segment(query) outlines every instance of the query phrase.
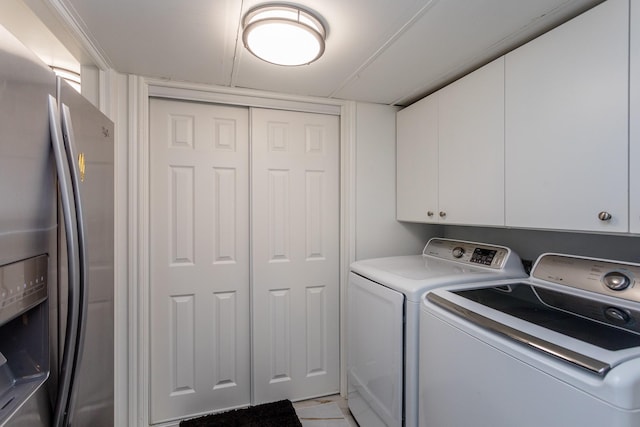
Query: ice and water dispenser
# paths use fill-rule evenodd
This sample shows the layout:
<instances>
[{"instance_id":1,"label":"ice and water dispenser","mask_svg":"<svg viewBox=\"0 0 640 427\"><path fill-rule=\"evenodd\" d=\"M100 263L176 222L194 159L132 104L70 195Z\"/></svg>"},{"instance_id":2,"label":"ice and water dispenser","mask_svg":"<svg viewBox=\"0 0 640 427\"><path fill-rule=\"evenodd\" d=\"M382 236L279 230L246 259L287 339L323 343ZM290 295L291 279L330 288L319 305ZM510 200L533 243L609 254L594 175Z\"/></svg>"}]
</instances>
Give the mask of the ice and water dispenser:
<instances>
[{"instance_id":1,"label":"ice and water dispenser","mask_svg":"<svg viewBox=\"0 0 640 427\"><path fill-rule=\"evenodd\" d=\"M0 267L0 426L4 426L12 416L48 378L49 368L47 281L48 255L42 255L6 265Z\"/></svg>"}]
</instances>

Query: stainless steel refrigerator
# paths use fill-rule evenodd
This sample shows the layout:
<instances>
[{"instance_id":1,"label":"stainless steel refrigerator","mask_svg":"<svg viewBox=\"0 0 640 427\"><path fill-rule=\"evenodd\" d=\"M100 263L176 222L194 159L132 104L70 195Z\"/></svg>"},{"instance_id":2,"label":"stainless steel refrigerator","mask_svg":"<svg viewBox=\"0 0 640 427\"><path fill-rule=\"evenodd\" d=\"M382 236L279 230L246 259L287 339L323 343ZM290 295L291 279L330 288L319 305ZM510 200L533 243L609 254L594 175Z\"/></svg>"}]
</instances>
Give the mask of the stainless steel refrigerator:
<instances>
[{"instance_id":1,"label":"stainless steel refrigerator","mask_svg":"<svg viewBox=\"0 0 640 427\"><path fill-rule=\"evenodd\" d=\"M4 28L0 26L0 426L112 426L114 421L114 305L113 300L114 278L114 166L113 123L43 64Z\"/></svg>"}]
</instances>

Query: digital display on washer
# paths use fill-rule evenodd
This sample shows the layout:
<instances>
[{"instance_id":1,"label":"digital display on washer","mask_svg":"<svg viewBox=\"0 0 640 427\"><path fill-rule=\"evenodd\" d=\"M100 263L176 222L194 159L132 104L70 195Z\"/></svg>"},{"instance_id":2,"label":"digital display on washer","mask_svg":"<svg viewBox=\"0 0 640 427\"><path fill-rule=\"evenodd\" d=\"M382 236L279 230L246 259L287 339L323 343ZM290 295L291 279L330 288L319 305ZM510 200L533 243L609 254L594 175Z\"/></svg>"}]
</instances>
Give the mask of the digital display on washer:
<instances>
[{"instance_id":1,"label":"digital display on washer","mask_svg":"<svg viewBox=\"0 0 640 427\"><path fill-rule=\"evenodd\" d=\"M484 288L456 291L452 291L453 293L480 304L557 332L589 343L608 350L618 350L640 346L640 333L622 329L623 325L606 325L612 322L603 316L597 321L573 314L565 309L558 309L550 305L549 303L565 308L578 308L583 307L583 312L603 313L608 305L576 296L522 283L515 283L506 287ZM631 317L628 322L630 330L636 325L635 314L629 311Z\"/></svg>"},{"instance_id":2,"label":"digital display on washer","mask_svg":"<svg viewBox=\"0 0 640 427\"><path fill-rule=\"evenodd\" d=\"M475 248L470 260L470 262L486 265L491 265L495 256L497 252L496 250L492 250L479 248Z\"/></svg>"}]
</instances>

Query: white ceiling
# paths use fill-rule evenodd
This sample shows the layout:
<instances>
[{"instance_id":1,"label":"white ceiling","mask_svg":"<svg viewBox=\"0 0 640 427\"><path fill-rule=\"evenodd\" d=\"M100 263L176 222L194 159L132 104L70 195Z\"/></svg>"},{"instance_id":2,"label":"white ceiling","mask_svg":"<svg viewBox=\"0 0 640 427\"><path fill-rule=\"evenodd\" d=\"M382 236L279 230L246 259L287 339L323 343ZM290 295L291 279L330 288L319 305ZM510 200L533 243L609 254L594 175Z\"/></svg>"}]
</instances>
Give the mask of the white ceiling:
<instances>
[{"instance_id":1,"label":"white ceiling","mask_svg":"<svg viewBox=\"0 0 640 427\"><path fill-rule=\"evenodd\" d=\"M295 94L373 102L385 104L406 105L433 91L602 1L598 0L300 0L295 2L317 13L326 24L328 31L325 54L316 62L302 67L280 67L257 60L243 47L241 39L241 19L248 10L266 1L249 0L39 0L65 13L92 52L99 55L103 64L120 72L175 80Z\"/></svg>"}]
</instances>

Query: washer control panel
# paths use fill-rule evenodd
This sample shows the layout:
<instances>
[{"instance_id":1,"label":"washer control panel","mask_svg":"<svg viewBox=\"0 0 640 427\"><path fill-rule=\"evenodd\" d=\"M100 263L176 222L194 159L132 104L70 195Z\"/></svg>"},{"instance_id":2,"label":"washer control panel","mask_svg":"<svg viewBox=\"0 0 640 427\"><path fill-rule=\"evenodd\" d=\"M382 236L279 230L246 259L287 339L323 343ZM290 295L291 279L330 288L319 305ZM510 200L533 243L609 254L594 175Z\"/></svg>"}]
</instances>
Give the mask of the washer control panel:
<instances>
[{"instance_id":1,"label":"washer control panel","mask_svg":"<svg viewBox=\"0 0 640 427\"><path fill-rule=\"evenodd\" d=\"M433 238L428 242L423 251L423 255L427 255L451 261L461 262L466 264L486 267L494 269L503 269L511 251L507 247L489 245L445 239Z\"/></svg>"},{"instance_id":2,"label":"washer control panel","mask_svg":"<svg viewBox=\"0 0 640 427\"><path fill-rule=\"evenodd\" d=\"M544 254L538 260L531 274L533 278L584 290L625 299L636 302L640 302L640 264L628 263L617 261L589 258L579 258L568 255L554 254ZM609 315L613 318L625 316L611 309Z\"/></svg>"}]
</instances>

